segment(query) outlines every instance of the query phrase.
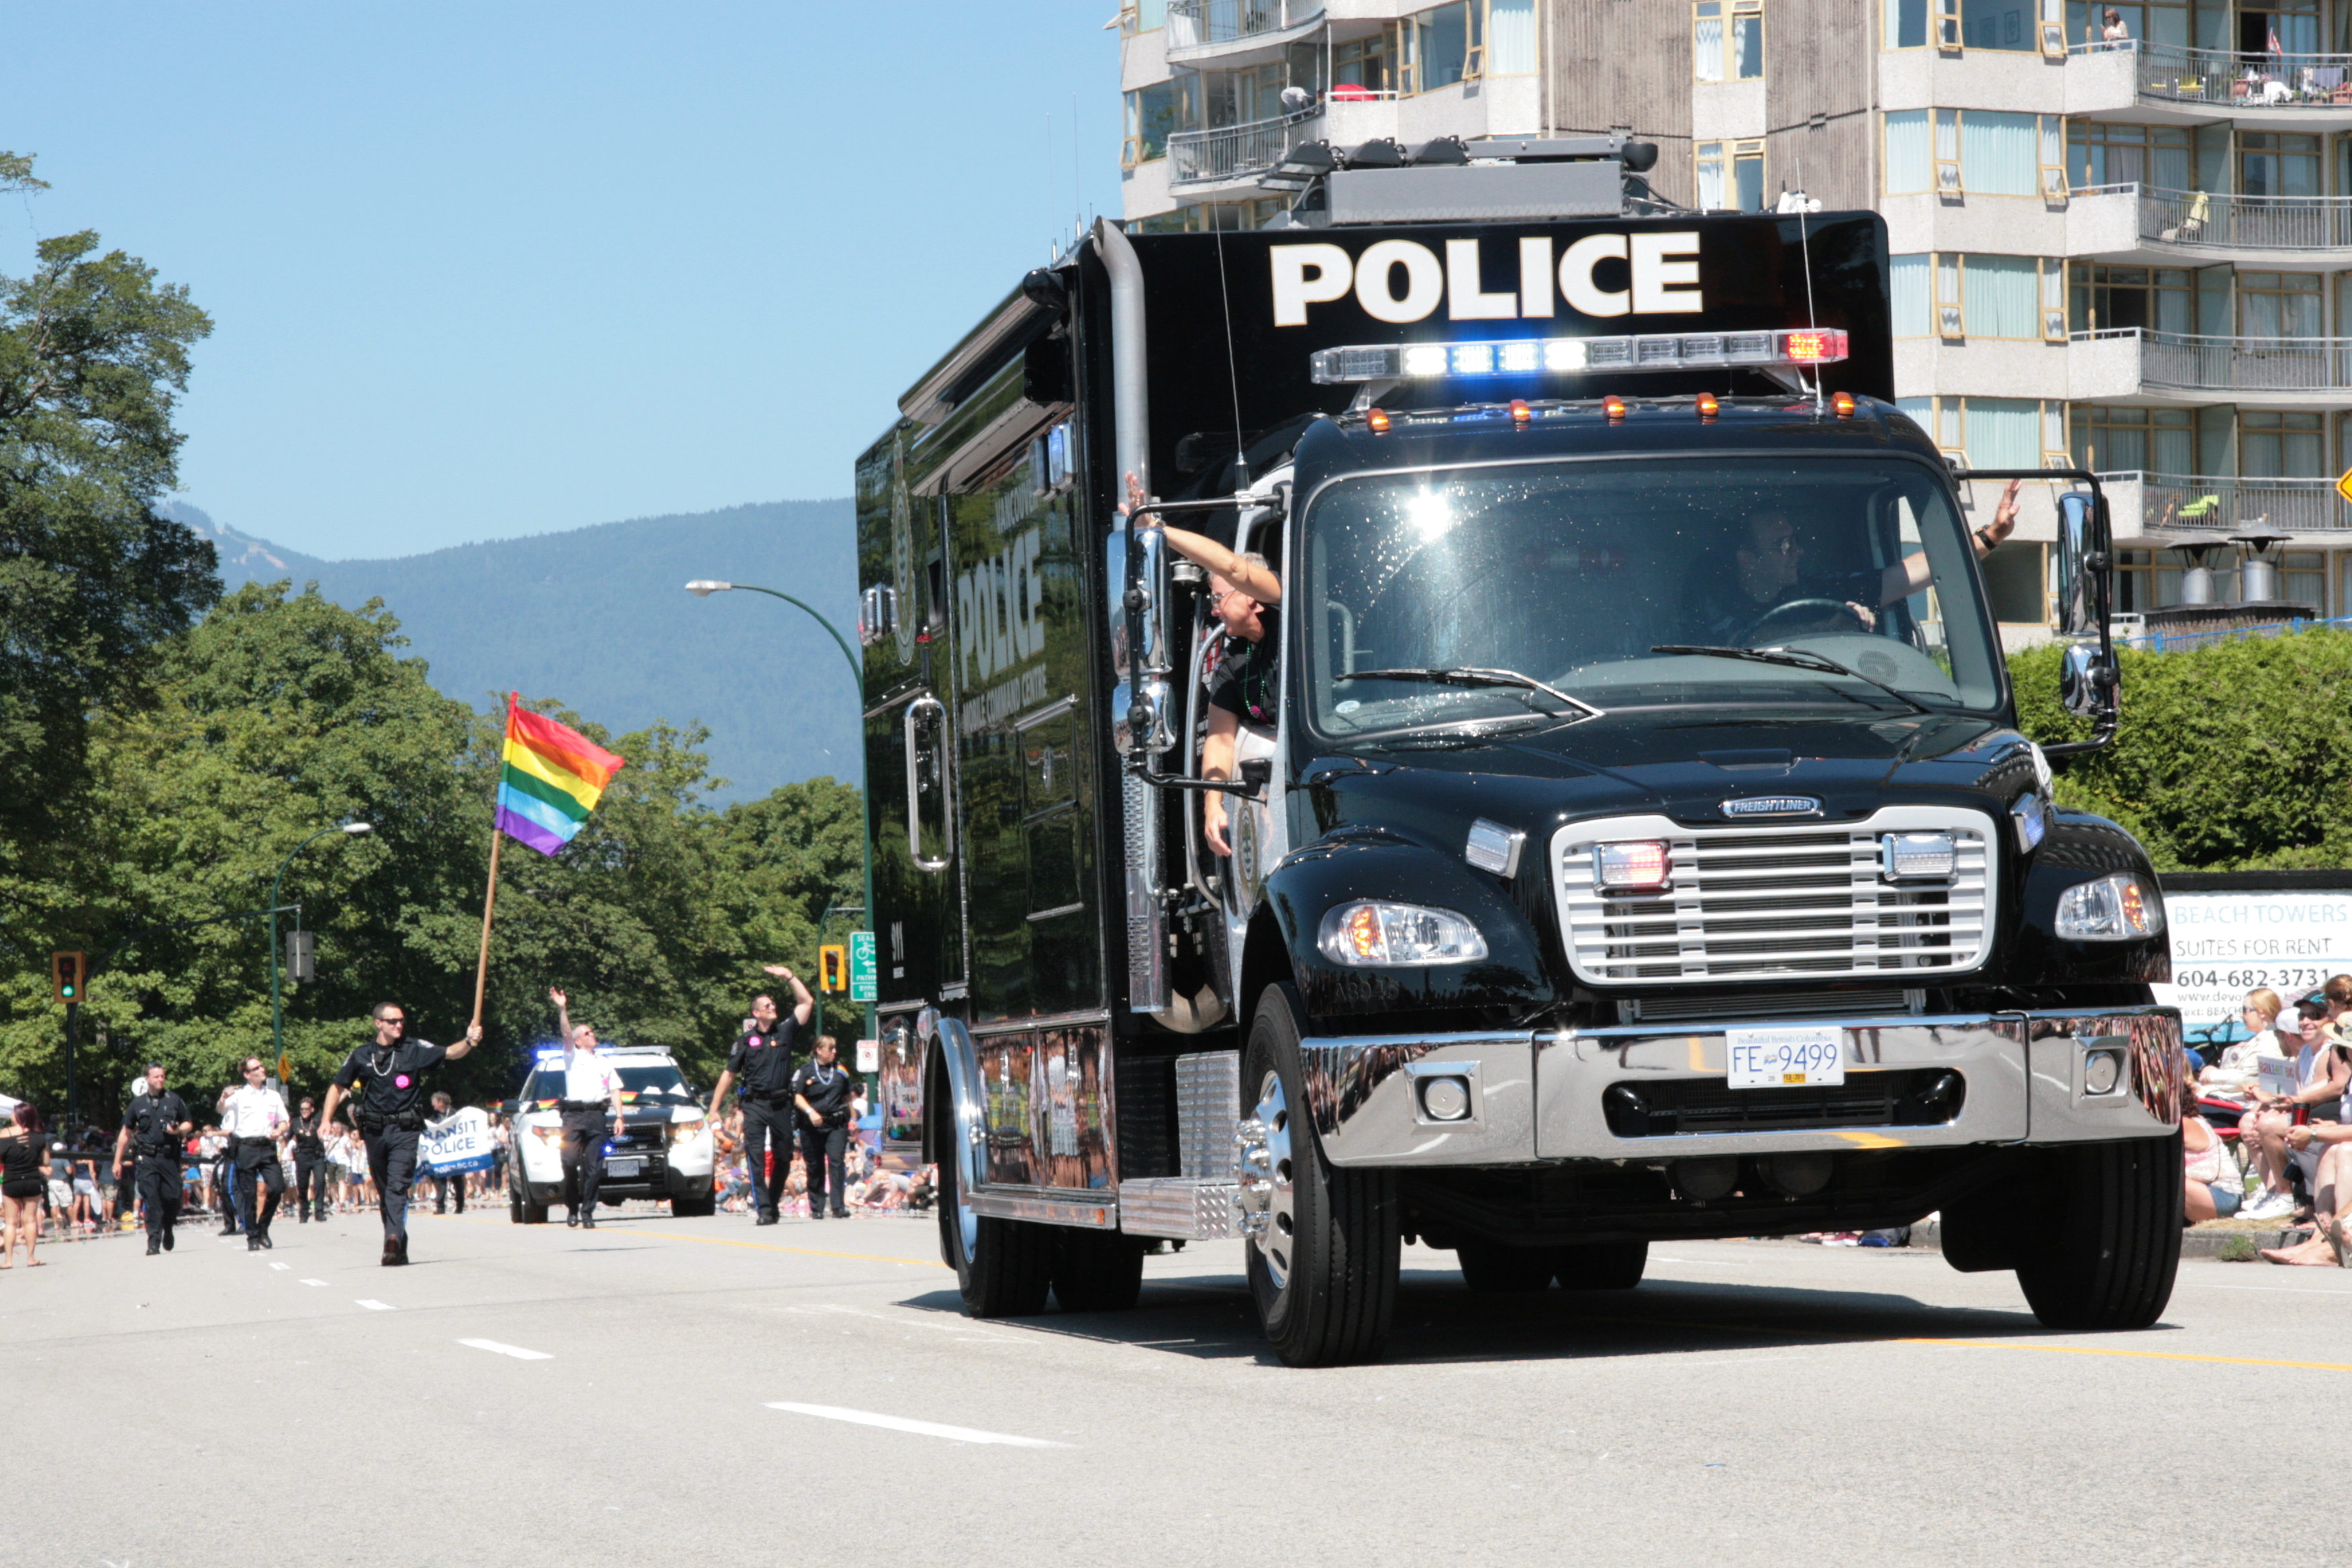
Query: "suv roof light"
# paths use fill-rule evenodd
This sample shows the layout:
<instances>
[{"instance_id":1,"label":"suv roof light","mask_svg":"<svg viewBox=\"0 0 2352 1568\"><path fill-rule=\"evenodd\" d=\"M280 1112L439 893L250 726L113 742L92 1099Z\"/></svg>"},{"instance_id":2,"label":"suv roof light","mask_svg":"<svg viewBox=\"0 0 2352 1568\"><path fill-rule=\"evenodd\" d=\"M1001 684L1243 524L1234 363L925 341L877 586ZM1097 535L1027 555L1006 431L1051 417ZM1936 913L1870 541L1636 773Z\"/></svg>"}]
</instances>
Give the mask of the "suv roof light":
<instances>
[{"instance_id":1,"label":"suv roof light","mask_svg":"<svg viewBox=\"0 0 2352 1568\"><path fill-rule=\"evenodd\" d=\"M1848 334L1842 329L1797 329L1731 332L1644 334L1612 337L1528 339L1338 346L1317 351L1310 356L1311 380L1322 385L1386 380L1595 372L1677 371L1683 369L1826 363L1848 358Z\"/></svg>"}]
</instances>

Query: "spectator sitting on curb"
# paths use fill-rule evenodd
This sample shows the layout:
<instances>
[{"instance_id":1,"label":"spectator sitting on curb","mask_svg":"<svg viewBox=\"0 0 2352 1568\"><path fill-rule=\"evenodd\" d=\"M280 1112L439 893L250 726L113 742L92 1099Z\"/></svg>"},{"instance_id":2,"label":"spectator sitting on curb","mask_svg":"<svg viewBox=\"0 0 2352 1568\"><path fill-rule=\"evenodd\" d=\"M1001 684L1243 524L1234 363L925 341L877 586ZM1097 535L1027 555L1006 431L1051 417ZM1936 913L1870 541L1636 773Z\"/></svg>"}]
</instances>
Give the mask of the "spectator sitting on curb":
<instances>
[{"instance_id":1,"label":"spectator sitting on curb","mask_svg":"<svg viewBox=\"0 0 2352 1568\"><path fill-rule=\"evenodd\" d=\"M2194 1086L2185 1085L2182 1097L2185 1192L2184 1196L2185 1222L2190 1225L2231 1216L2238 1212L2243 1200L2243 1182L2239 1164L2218 1132L2200 1111Z\"/></svg>"},{"instance_id":2,"label":"spectator sitting on curb","mask_svg":"<svg viewBox=\"0 0 2352 1568\"><path fill-rule=\"evenodd\" d=\"M2217 1061L2206 1068L2198 1079L2201 1085L2242 1095L2251 1086L2257 1072L2257 1058L2263 1055L2279 1055L2287 1052L2274 1027L2284 1005L2276 991L2261 987L2247 994L2240 1016L2250 1032L2246 1039L2223 1047Z\"/></svg>"},{"instance_id":3,"label":"spectator sitting on curb","mask_svg":"<svg viewBox=\"0 0 2352 1568\"><path fill-rule=\"evenodd\" d=\"M2242 1211L2247 1218L2285 1218L2295 1211L2288 1171L2290 1161L2302 1164L2307 1185L2316 1175L2317 1155L2308 1151L2291 1152L2285 1141L2299 1109L2315 1120L2339 1121L2342 1102L2352 1081L2352 1065L2341 1039L2327 1024L2326 1005L2308 1000L2296 1004L2296 1025L2300 1046L2295 1060L2296 1089L2288 1095L2263 1097L2242 1125L2242 1138L2252 1135L2257 1142L2254 1161L2263 1179L2263 1192Z\"/></svg>"},{"instance_id":4,"label":"spectator sitting on curb","mask_svg":"<svg viewBox=\"0 0 2352 1568\"><path fill-rule=\"evenodd\" d=\"M2352 1213L2342 1199L2352 1198L2352 1125L2340 1122L2313 1122L2289 1129L2287 1146L2298 1155L2309 1152L2317 1157L2316 1172L2311 1178L2315 1231L2310 1238L2297 1246L2262 1249L2261 1255L2270 1262L2285 1265L2352 1267L2352 1242L2347 1242L2344 1225Z\"/></svg>"}]
</instances>

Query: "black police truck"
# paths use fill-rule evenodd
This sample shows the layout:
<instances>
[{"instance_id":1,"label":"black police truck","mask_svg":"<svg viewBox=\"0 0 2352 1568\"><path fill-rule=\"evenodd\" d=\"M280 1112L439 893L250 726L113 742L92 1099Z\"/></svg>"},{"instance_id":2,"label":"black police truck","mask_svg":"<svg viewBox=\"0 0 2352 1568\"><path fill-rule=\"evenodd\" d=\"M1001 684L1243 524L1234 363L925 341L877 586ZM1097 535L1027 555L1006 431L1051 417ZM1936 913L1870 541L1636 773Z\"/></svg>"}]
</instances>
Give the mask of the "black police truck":
<instances>
[{"instance_id":1,"label":"black police truck","mask_svg":"<svg viewBox=\"0 0 2352 1568\"><path fill-rule=\"evenodd\" d=\"M2105 505L2088 472L2031 474L2053 547L2067 704L2093 738L2044 745L2021 733L1979 561L2005 474L1960 473L1893 404L1885 229L1870 213L1696 216L1647 195L1643 143L1592 139L1297 149L1280 173L1296 205L1260 231L1132 236L1109 224L1021 285L909 391L856 473L886 1139L897 1159L936 1162L941 1246L975 1316L1131 1306L1150 1238L1240 1238L1265 1333L1294 1365L1374 1357L1390 1325L1402 1242L1452 1250L1474 1291L1634 1287L1651 1241L1897 1226L1939 1211L1944 1255L1962 1270L2011 1270L2042 1321L2075 1330L2146 1326L2168 1300L2180 1242L2180 1022L2150 991L2170 974L2161 897L2144 850L2118 826L2053 804L2051 763L2106 742L2116 723ZM1177 528L1264 558L1283 589L1248 648L1218 619L1223 550L1172 548ZM1216 675L1235 658L1279 676L1224 735L1234 765L1203 771Z\"/></svg>"}]
</instances>

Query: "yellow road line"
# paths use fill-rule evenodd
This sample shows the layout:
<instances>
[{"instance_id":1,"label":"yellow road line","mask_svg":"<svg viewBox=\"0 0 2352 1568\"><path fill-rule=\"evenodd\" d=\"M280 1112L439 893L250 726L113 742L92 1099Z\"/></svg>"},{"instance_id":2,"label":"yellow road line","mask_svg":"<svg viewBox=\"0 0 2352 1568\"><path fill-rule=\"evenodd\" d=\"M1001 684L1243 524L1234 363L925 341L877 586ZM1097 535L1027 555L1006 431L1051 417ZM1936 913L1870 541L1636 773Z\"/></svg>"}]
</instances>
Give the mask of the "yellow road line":
<instances>
[{"instance_id":1,"label":"yellow road line","mask_svg":"<svg viewBox=\"0 0 2352 1568\"><path fill-rule=\"evenodd\" d=\"M626 1234L672 1241L681 1241L851 1260L883 1262L908 1266L942 1268L948 1267L935 1259L909 1258L845 1253L814 1248L792 1247L719 1237L710 1237L656 1231L640 1231L633 1229ZM496 1224L499 1222L470 1215L441 1216L435 1218L457 1217L469 1223Z\"/></svg>"}]
</instances>

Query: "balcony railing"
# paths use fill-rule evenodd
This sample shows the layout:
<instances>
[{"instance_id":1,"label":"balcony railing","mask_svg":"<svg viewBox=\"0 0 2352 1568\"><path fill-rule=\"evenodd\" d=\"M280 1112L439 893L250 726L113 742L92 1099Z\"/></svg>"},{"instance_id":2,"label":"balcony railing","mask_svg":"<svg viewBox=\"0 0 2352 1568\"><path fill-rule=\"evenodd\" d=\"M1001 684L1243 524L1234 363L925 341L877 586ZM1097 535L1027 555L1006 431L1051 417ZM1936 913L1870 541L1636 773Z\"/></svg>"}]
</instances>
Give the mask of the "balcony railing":
<instances>
[{"instance_id":1,"label":"balcony railing","mask_svg":"<svg viewBox=\"0 0 2352 1568\"><path fill-rule=\"evenodd\" d=\"M2143 188L2139 190L2139 234L2144 240L2213 249L2309 250L2352 247L2352 196L2258 196Z\"/></svg>"},{"instance_id":2,"label":"balcony railing","mask_svg":"<svg viewBox=\"0 0 2352 1568\"><path fill-rule=\"evenodd\" d=\"M2137 338L2140 344L2139 382L2146 386L2200 392L2338 392L2352 390L2352 338L2266 338L2171 333L2137 328L2077 331L2071 336L2074 342Z\"/></svg>"},{"instance_id":3,"label":"balcony railing","mask_svg":"<svg viewBox=\"0 0 2352 1568\"><path fill-rule=\"evenodd\" d=\"M2140 520L2136 531L2124 517L2116 519L2118 531L2153 533L2210 530L2224 536L2256 520L2264 519L2273 527L2294 532L2352 531L2352 512L2338 497L2330 479L2179 476L2128 471L2100 474L2102 483L2110 486L2136 484L2139 487Z\"/></svg>"},{"instance_id":4,"label":"balcony railing","mask_svg":"<svg viewBox=\"0 0 2352 1568\"><path fill-rule=\"evenodd\" d=\"M1172 50L1237 41L1261 34L1278 32L1321 16L1323 0L1167 0L1167 47Z\"/></svg>"},{"instance_id":5,"label":"balcony railing","mask_svg":"<svg viewBox=\"0 0 2352 1568\"><path fill-rule=\"evenodd\" d=\"M2129 52L2137 56L2136 93L2142 100L2202 105L2251 113L2270 110L2343 107L2352 110L2352 55L2252 52L2203 49L2132 40L2118 44L2095 43L2074 46L2069 52L2077 56Z\"/></svg>"},{"instance_id":6,"label":"balcony railing","mask_svg":"<svg viewBox=\"0 0 2352 1568\"><path fill-rule=\"evenodd\" d=\"M1172 132L1167 140L1171 188L1244 179L1272 170L1297 143L1320 139L1322 133L1320 111L1297 113L1206 130Z\"/></svg>"}]
</instances>

